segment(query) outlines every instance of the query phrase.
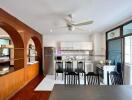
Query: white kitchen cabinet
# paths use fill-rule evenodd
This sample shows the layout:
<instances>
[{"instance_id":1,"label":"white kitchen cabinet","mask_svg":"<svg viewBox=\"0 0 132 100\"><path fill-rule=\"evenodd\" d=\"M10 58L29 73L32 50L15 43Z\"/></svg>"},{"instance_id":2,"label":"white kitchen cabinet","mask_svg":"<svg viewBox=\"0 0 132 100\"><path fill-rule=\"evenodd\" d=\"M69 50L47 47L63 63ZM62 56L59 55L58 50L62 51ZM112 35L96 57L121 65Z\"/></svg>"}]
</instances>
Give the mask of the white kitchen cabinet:
<instances>
[{"instance_id":1,"label":"white kitchen cabinet","mask_svg":"<svg viewBox=\"0 0 132 100\"><path fill-rule=\"evenodd\" d=\"M61 42L61 49L64 50L72 50L73 48L73 43L71 42Z\"/></svg>"},{"instance_id":2,"label":"white kitchen cabinet","mask_svg":"<svg viewBox=\"0 0 132 100\"><path fill-rule=\"evenodd\" d=\"M70 42L61 42L61 49L64 50L92 50L93 48L92 42L72 42L68 41Z\"/></svg>"},{"instance_id":3,"label":"white kitchen cabinet","mask_svg":"<svg viewBox=\"0 0 132 100\"><path fill-rule=\"evenodd\" d=\"M73 50L81 50L82 46L81 48L81 42L73 42Z\"/></svg>"},{"instance_id":4,"label":"white kitchen cabinet","mask_svg":"<svg viewBox=\"0 0 132 100\"><path fill-rule=\"evenodd\" d=\"M92 42L82 42L81 45L81 49L84 50L92 50L93 49L92 44Z\"/></svg>"}]
</instances>

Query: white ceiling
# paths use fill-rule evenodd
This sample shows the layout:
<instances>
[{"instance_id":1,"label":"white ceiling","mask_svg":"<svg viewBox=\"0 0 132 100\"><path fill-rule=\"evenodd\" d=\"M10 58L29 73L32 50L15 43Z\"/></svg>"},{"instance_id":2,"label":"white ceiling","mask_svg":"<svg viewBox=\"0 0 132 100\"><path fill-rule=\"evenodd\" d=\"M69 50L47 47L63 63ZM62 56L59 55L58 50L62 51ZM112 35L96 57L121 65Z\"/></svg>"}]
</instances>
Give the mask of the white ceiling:
<instances>
[{"instance_id":1,"label":"white ceiling","mask_svg":"<svg viewBox=\"0 0 132 100\"><path fill-rule=\"evenodd\" d=\"M39 32L43 34L54 34L73 34L77 33L86 34L101 32L110 27L113 25L117 24L122 21L131 16L132 16L132 0L0 0L0 7L7 11L25 23L31 27L35 29ZM67 14L72 14L73 16L74 21L90 20L94 20L94 23L91 25L81 27L87 31L74 30L76 31L69 31L66 29L62 29L58 28L52 31L54 32L50 33L50 29L58 27L65 25L65 23L63 19Z\"/></svg>"}]
</instances>

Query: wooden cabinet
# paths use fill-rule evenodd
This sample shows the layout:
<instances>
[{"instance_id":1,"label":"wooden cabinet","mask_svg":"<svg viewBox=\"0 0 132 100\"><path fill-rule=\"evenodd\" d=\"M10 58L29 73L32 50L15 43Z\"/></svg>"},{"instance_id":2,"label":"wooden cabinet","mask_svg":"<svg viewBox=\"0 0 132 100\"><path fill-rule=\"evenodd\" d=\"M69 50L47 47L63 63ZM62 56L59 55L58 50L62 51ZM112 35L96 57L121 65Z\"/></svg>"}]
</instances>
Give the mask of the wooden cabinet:
<instances>
[{"instance_id":1,"label":"wooden cabinet","mask_svg":"<svg viewBox=\"0 0 132 100\"><path fill-rule=\"evenodd\" d=\"M24 85L24 69L22 69L17 71L16 71L6 75L0 77L0 100L4 100L7 99L8 95L9 96L17 90L22 86Z\"/></svg>"},{"instance_id":2,"label":"wooden cabinet","mask_svg":"<svg viewBox=\"0 0 132 100\"><path fill-rule=\"evenodd\" d=\"M9 96L17 91L26 84L38 75L39 71L39 63L35 63L37 64L28 65L28 66L24 68L13 72L3 76L0 76L0 100L5 100L9 98L7 97L11 97Z\"/></svg>"},{"instance_id":3,"label":"wooden cabinet","mask_svg":"<svg viewBox=\"0 0 132 100\"><path fill-rule=\"evenodd\" d=\"M25 66L25 78L26 82L28 82L32 80L33 78L39 74L39 64L37 62L36 64L32 64L27 66L26 68Z\"/></svg>"},{"instance_id":4,"label":"wooden cabinet","mask_svg":"<svg viewBox=\"0 0 132 100\"><path fill-rule=\"evenodd\" d=\"M9 99L6 97L8 97L24 86L27 83L31 80L36 76L37 76L40 70L42 73L42 61L43 63L42 54L43 53L42 51L43 47L42 42L42 35L19 20L11 15L0 8L0 28L1 28L7 32L12 40L14 45L13 51L14 53L13 59L13 63L15 71L9 73L2 76L0 76L0 100L4 100ZM27 58L28 60L27 53L27 45L28 41L32 38L37 48L36 48L38 55L37 60L40 62L35 64L30 65L29 64L27 68Z\"/></svg>"}]
</instances>

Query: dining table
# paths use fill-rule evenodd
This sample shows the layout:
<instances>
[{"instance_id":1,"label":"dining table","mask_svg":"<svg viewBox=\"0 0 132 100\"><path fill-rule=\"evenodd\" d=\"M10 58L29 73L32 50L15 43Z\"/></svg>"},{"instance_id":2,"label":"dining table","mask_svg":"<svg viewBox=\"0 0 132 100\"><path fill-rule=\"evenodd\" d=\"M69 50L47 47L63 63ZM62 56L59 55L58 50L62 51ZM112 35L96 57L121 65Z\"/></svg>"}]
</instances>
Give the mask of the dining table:
<instances>
[{"instance_id":1,"label":"dining table","mask_svg":"<svg viewBox=\"0 0 132 100\"><path fill-rule=\"evenodd\" d=\"M106 85L69 85L59 84L55 84L53 90L50 95L49 100L132 100L132 86L128 85L108 85L110 86Z\"/></svg>"}]
</instances>

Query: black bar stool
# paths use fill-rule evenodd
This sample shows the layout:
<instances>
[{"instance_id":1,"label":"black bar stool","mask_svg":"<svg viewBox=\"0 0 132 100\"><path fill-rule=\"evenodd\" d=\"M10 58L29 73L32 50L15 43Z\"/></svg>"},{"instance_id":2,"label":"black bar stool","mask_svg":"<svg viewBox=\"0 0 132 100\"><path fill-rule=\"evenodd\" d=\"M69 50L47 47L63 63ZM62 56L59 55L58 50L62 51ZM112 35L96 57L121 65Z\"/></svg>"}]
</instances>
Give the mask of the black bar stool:
<instances>
[{"instance_id":1,"label":"black bar stool","mask_svg":"<svg viewBox=\"0 0 132 100\"><path fill-rule=\"evenodd\" d=\"M100 85L99 76L99 74L95 74L94 72L90 72L87 74L85 74L85 79L84 80L85 84L90 85Z\"/></svg>"},{"instance_id":2,"label":"black bar stool","mask_svg":"<svg viewBox=\"0 0 132 100\"><path fill-rule=\"evenodd\" d=\"M64 71L63 66L63 62L59 61L57 63L56 61L55 68L55 81L56 79L56 73L58 76L58 73L62 73L62 81L63 79L63 73Z\"/></svg>"}]
</instances>

